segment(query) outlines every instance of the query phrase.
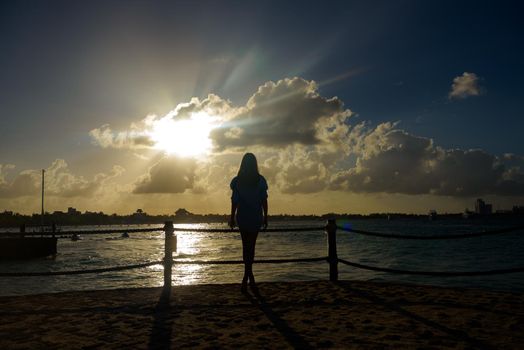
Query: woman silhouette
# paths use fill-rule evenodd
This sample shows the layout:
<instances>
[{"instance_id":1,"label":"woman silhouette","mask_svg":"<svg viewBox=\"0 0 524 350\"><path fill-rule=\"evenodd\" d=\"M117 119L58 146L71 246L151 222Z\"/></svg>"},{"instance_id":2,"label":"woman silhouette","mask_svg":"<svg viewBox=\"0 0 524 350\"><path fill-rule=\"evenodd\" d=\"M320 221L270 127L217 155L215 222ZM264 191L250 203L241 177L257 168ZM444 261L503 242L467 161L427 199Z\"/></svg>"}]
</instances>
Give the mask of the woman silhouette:
<instances>
[{"instance_id":1,"label":"woman silhouette","mask_svg":"<svg viewBox=\"0 0 524 350\"><path fill-rule=\"evenodd\" d=\"M258 171L257 161L255 155L251 153L247 153L243 156L237 176L232 179L230 186L232 190L231 205L231 216L229 221L229 225L232 229L237 223L241 234L243 250L243 260L245 267L241 290L244 293L247 289L247 283L249 278L250 285L255 286L255 281L252 269L254 258L256 240L261 227L267 228L267 215L268 211L267 196L267 191L268 187L265 179ZM235 221L235 213L236 215L236 224Z\"/></svg>"}]
</instances>

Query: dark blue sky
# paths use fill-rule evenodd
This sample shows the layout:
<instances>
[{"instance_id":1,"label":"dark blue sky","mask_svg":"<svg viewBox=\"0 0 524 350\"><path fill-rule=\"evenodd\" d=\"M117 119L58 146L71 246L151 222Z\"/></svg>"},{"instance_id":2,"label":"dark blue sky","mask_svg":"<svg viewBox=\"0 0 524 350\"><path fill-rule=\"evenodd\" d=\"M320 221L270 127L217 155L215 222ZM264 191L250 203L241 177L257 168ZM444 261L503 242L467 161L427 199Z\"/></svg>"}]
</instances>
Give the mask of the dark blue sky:
<instances>
[{"instance_id":1,"label":"dark blue sky","mask_svg":"<svg viewBox=\"0 0 524 350\"><path fill-rule=\"evenodd\" d=\"M522 103L524 74L522 6L519 2L447 1L351 1L306 3L302 1L220 2L200 2L92 1L88 2L54 1L43 2L13 1L0 4L0 162L41 168L56 158L81 158L91 152L88 131L108 122L114 127L124 127L150 113L164 114L180 102L214 93L241 105L266 81L298 76L320 82L323 96L337 96L365 122L401 121L400 127L415 134L433 138L437 144L447 148L480 148L495 154L510 152L524 155ZM447 99L453 79L465 72L475 73L480 79L483 95L454 100ZM350 71L357 72L346 79L321 84Z\"/></svg>"}]
</instances>

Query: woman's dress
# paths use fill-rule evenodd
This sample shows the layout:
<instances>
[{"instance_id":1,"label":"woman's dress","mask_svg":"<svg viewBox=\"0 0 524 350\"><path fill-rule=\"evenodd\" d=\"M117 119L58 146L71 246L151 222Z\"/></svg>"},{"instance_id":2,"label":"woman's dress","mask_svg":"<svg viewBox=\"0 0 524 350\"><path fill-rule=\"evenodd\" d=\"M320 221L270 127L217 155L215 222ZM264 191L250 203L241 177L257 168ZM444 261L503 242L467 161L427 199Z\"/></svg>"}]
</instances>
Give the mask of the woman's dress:
<instances>
[{"instance_id":1,"label":"woman's dress","mask_svg":"<svg viewBox=\"0 0 524 350\"><path fill-rule=\"evenodd\" d=\"M267 183L264 177L260 175L258 183L254 186L241 185L236 177L232 179L230 186L233 192L231 197L232 203L237 205L237 210L236 219L240 231L257 232L259 231L263 223L263 212L262 203L268 197L267 193L268 187Z\"/></svg>"}]
</instances>

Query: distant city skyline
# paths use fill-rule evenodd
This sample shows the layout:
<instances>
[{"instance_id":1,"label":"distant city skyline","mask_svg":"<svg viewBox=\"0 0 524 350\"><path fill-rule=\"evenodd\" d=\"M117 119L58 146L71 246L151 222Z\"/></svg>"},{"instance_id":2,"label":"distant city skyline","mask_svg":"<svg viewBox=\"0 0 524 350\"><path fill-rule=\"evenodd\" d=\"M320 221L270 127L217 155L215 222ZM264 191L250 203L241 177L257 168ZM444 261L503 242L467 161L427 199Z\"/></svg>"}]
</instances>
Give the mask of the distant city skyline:
<instances>
[{"instance_id":1,"label":"distant city skyline","mask_svg":"<svg viewBox=\"0 0 524 350\"><path fill-rule=\"evenodd\" d=\"M481 197L496 210L524 204L523 84L524 28L521 24L522 4L508 0L495 3L456 1L425 2L415 1L328 1L323 3L206 1L198 2L67 2L33 2L3 1L0 6L2 52L0 62L0 212L6 210L28 214L40 212L40 171L46 169L46 212L72 207L86 211L126 214L140 208L150 214L165 214L182 207L196 214L229 212L230 184L245 151L257 154L260 170L269 183L269 214L298 214L398 212L425 214L432 208L438 212L462 212Z\"/></svg>"}]
</instances>

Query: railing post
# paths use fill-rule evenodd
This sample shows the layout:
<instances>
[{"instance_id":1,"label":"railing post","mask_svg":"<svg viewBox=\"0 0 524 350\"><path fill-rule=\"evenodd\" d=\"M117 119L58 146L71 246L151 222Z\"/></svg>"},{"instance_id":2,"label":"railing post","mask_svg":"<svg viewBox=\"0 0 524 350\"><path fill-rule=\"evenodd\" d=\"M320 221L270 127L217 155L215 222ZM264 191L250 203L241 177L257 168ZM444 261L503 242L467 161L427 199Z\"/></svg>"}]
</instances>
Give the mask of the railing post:
<instances>
[{"instance_id":1,"label":"railing post","mask_svg":"<svg viewBox=\"0 0 524 350\"><path fill-rule=\"evenodd\" d=\"M337 244L336 235L337 227L335 219L329 219L326 226L326 230L328 237L328 259L330 267L329 266L330 281L338 281L338 265Z\"/></svg>"},{"instance_id":2,"label":"railing post","mask_svg":"<svg viewBox=\"0 0 524 350\"><path fill-rule=\"evenodd\" d=\"M172 242L174 230L173 223L172 221L166 221L164 226L165 240L165 245L164 249L165 253L164 258L164 290L168 290L171 288L172 280L172 274L173 256L172 258L173 251L173 247Z\"/></svg>"}]
</instances>

